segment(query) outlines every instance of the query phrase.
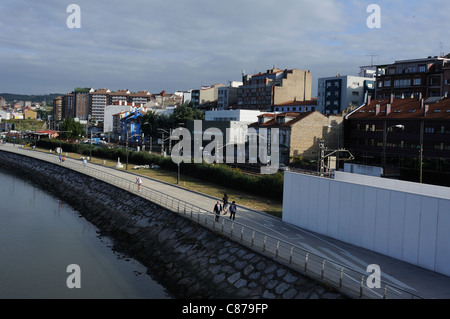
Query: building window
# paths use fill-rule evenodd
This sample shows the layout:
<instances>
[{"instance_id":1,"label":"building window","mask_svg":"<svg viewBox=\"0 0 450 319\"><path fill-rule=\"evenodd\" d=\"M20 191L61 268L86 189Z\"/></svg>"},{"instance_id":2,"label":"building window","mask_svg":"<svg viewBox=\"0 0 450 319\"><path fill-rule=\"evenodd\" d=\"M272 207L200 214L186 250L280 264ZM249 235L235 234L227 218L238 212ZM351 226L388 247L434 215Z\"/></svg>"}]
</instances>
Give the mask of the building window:
<instances>
[{"instance_id":1,"label":"building window","mask_svg":"<svg viewBox=\"0 0 450 319\"><path fill-rule=\"evenodd\" d=\"M439 85L439 78L434 78L436 77L430 79L430 85Z\"/></svg>"},{"instance_id":2,"label":"building window","mask_svg":"<svg viewBox=\"0 0 450 319\"><path fill-rule=\"evenodd\" d=\"M421 85L421 80L419 77L418 79L414 79L414 80L413 84L416 85Z\"/></svg>"},{"instance_id":3,"label":"building window","mask_svg":"<svg viewBox=\"0 0 450 319\"><path fill-rule=\"evenodd\" d=\"M418 67L418 71L421 72L426 72L426 66L423 65L419 65Z\"/></svg>"},{"instance_id":4,"label":"building window","mask_svg":"<svg viewBox=\"0 0 450 319\"><path fill-rule=\"evenodd\" d=\"M391 85L391 81L389 80L385 80L384 83L385 88L386 87Z\"/></svg>"}]
</instances>

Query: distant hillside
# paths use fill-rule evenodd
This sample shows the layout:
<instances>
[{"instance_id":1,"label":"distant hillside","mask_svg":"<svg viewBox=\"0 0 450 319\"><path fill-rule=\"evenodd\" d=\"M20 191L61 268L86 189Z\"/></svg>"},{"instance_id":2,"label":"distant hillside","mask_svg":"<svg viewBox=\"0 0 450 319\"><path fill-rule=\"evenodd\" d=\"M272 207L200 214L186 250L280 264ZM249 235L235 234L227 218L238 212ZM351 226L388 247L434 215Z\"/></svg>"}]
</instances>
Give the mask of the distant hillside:
<instances>
[{"instance_id":1,"label":"distant hillside","mask_svg":"<svg viewBox=\"0 0 450 319\"><path fill-rule=\"evenodd\" d=\"M18 94L4 93L0 93L0 96L4 98L7 102L22 101L42 102L44 100L48 102L59 96L63 96L65 94L58 94L56 93L44 95L24 95Z\"/></svg>"}]
</instances>

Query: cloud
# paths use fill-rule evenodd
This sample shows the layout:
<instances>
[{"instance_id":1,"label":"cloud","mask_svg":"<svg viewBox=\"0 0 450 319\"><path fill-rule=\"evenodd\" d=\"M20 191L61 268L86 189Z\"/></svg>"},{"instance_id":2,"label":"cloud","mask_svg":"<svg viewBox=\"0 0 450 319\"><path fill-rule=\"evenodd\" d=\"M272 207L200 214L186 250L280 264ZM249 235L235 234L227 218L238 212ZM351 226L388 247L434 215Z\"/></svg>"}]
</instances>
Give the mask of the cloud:
<instances>
[{"instance_id":1,"label":"cloud","mask_svg":"<svg viewBox=\"0 0 450 319\"><path fill-rule=\"evenodd\" d=\"M7 81L2 81L1 91L33 94L55 92L67 93L77 86L107 87L113 89L148 90L152 92L183 90L231 80L241 80L242 69L249 73L264 71L274 65L281 68L297 68L312 71L314 78L336 74L356 74L360 65L370 64L370 54L378 55L377 59L386 64L398 59L437 55L440 41L445 41L444 24L449 7L447 1L377 1L381 8L382 28L369 30L366 25L368 3L357 0L346 1L326 0L321 1L309 0L241 0L217 1L203 0L129 1L45 0L38 2L19 0L3 0L0 4L0 68ZM66 12L67 5L75 2L81 9L81 29L67 29L66 21L70 13Z\"/></svg>"}]
</instances>

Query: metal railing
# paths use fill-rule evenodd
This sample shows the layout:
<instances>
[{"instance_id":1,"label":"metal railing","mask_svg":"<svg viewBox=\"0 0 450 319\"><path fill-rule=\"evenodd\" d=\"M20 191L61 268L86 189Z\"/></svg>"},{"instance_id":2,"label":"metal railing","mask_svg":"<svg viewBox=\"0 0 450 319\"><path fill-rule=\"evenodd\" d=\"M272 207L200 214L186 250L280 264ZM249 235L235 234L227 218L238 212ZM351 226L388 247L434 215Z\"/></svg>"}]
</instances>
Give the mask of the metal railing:
<instances>
[{"instance_id":1,"label":"metal railing","mask_svg":"<svg viewBox=\"0 0 450 319\"><path fill-rule=\"evenodd\" d=\"M354 298L383 299L423 299L422 297L399 287L380 280L380 288L369 288L367 281L370 275L353 269L313 253L293 244L240 223L221 216L216 222L216 215L212 212L151 188L143 186L139 190L134 180L128 180L92 167L91 165L85 166L81 163L70 161L60 164L58 156L49 156L49 154L35 151L30 151L15 148L14 152L19 153L45 161L53 163L92 177L138 195L164 208L187 218L227 237L249 248L273 259L307 276L317 280L334 288L348 296Z\"/></svg>"}]
</instances>

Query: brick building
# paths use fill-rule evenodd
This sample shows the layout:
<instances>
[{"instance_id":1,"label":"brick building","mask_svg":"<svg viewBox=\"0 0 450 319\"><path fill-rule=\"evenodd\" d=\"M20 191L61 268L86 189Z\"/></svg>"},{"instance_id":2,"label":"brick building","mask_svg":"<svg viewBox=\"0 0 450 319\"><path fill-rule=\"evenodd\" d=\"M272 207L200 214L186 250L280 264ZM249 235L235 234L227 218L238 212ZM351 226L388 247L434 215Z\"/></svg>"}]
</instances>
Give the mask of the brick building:
<instances>
[{"instance_id":1,"label":"brick building","mask_svg":"<svg viewBox=\"0 0 450 319\"><path fill-rule=\"evenodd\" d=\"M442 170L446 167L450 168L450 99L438 97L424 99L412 98L399 99L393 97L386 99L374 99L346 116L345 125L345 136L346 146L360 163L379 165L383 167L407 167L420 168L421 163L427 162L431 170L431 165L436 166L432 169Z\"/></svg>"},{"instance_id":2,"label":"brick building","mask_svg":"<svg viewBox=\"0 0 450 319\"><path fill-rule=\"evenodd\" d=\"M252 124L248 126L256 129L258 133L260 128L266 128L269 130L275 128L279 128L280 163L288 165L293 159L302 158L317 159L319 155L319 144L322 139L327 147L337 149L342 142L342 131L343 117L336 115L326 116L317 111L311 111L309 112L298 112L266 113L258 116L258 122Z\"/></svg>"},{"instance_id":3,"label":"brick building","mask_svg":"<svg viewBox=\"0 0 450 319\"><path fill-rule=\"evenodd\" d=\"M309 71L304 71L296 69L287 70L289 69L282 70L277 68L273 68L264 73L260 73L252 75L243 75L242 85L238 91L238 99L237 108L242 109L249 109L258 110L266 112L272 112L275 105L293 101L303 101L311 99L312 75Z\"/></svg>"},{"instance_id":4,"label":"brick building","mask_svg":"<svg viewBox=\"0 0 450 319\"><path fill-rule=\"evenodd\" d=\"M423 59L413 59L396 61L392 64L380 65L377 66L376 80L376 89L375 98L390 98L391 94L396 98L410 98L411 96L415 98L424 97L422 98L444 96L448 91L450 80L450 60L449 56L444 57L430 56Z\"/></svg>"},{"instance_id":5,"label":"brick building","mask_svg":"<svg viewBox=\"0 0 450 319\"><path fill-rule=\"evenodd\" d=\"M53 120L56 121L61 121L62 119L62 109L63 99L62 97L58 97L53 100Z\"/></svg>"}]
</instances>

